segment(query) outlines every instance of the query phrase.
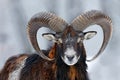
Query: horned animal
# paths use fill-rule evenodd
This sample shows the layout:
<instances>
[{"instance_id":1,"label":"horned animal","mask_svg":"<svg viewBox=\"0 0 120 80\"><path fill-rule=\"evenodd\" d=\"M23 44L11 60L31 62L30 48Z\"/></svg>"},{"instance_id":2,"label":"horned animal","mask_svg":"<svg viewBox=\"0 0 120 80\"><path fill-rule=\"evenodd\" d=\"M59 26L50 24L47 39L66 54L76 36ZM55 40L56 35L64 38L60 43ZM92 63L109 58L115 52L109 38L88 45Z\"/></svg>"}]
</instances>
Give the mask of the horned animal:
<instances>
[{"instance_id":1,"label":"horned animal","mask_svg":"<svg viewBox=\"0 0 120 80\"><path fill-rule=\"evenodd\" d=\"M107 45L112 33L112 23L110 17L109 17L103 13L97 10L92 10L80 15L77 17L69 24L59 17L54 14L45 12L42 12L37 14L32 17L28 24L27 31L30 41L33 47L36 51L36 53L34 54L22 54L18 56L14 56L8 59L5 64L3 68L0 73L0 80L89 80L86 61L90 62L91 61L95 59L103 52ZM94 24L100 25L103 31L104 36L102 45L100 49L96 55L94 55L89 61L87 58L86 50L85 50L83 42L84 40L88 40L95 36L98 33L95 31L91 31L85 32L83 31L91 25L96 25ZM41 27L45 27L55 32L56 33L43 33L42 36L46 39L53 42L55 44L48 50L41 50L38 44L36 36L38 31Z\"/></svg>"}]
</instances>

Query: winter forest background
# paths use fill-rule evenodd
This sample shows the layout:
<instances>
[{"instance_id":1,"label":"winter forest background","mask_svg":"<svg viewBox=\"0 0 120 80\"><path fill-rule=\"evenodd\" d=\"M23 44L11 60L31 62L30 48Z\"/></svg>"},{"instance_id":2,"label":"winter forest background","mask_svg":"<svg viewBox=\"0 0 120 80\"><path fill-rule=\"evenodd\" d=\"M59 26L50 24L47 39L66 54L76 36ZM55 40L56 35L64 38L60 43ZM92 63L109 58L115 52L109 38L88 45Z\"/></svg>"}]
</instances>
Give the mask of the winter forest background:
<instances>
[{"instance_id":1,"label":"winter forest background","mask_svg":"<svg viewBox=\"0 0 120 80\"><path fill-rule=\"evenodd\" d=\"M95 60L93 62L87 63L88 65L88 69L89 75L91 80L120 80L120 54L120 36L119 38L120 30L120 0L0 0L0 69L2 68L5 62L10 56L15 55L22 53L29 53L34 52L34 50L30 44L28 39L27 36L26 31L27 23L33 15L39 12L43 11L52 12L56 14L64 19L68 22L70 23L74 18L84 12L91 10L100 10L111 17L112 18L113 26L113 34L111 39L107 47L100 57L99 57ZM98 35L93 39L89 41L84 41L87 52L89 58L90 57L95 53L97 53L98 49L99 49L102 42L102 31L100 27L96 25L95 25L88 29L89 30L96 30L98 31ZM40 44L41 47L42 45L44 49L45 48L48 46L49 43L40 37L41 33L41 32L45 32L47 31L46 29L38 32L38 40ZM95 28L95 26L97 26L98 28ZM48 44L44 44L44 43L48 43Z\"/></svg>"}]
</instances>

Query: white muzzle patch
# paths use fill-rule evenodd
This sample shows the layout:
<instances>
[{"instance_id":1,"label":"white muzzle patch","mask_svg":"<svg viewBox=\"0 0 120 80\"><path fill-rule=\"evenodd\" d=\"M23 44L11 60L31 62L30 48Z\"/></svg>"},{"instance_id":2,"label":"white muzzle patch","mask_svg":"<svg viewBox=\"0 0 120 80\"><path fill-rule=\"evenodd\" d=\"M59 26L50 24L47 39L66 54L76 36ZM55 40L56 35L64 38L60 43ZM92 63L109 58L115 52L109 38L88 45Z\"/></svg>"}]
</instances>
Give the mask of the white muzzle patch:
<instances>
[{"instance_id":1,"label":"white muzzle patch","mask_svg":"<svg viewBox=\"0 0 120 80\"><path fill-rule=\"evenodd\" d=\"M81 56L77 56L77 54L73 47L69 48L67 48L65 52L63 57L62 58L63 61L68 65L73 65L77 63L80 57Z\"/></svg>"}]
</instances>

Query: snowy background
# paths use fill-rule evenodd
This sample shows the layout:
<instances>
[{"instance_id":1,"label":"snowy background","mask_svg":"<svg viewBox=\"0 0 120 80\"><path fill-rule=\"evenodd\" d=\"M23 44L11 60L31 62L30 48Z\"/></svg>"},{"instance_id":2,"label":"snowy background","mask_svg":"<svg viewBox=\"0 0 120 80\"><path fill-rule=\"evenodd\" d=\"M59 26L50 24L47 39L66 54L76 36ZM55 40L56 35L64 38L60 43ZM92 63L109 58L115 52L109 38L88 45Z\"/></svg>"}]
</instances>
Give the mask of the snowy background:
<instances>
[{"instance_id":1,"label":"snowy background","mask_svg":"<svg viewBox=\"0 0 120 80\"><path fill-rule=\"evenodd\" d=\"M52 12L56 14L64 19L69 23L77 16L84 12L91 10L100 10L111 17L112 18L113 26L113 34L111 39L106 49L105 50L95 61L88 63L88 69L89 75L91 80L120 80L120 55L120 36L119 38L120 30L120 0L0 0L0 69L2 68L5 62L10 56L15 55L22 53L29 53L34 52L34 50L31 46L27 37L26 31L27 23L33 15L39 12L45 11L50 12ZM97 53L98 49L99 49L102 42L102 31L100 27L96 25L93 26L86 30L97 30L98 32L98 34L93 39L89 41L84 41L87 52L89 58L90 57L95 53ZM47 45L48 44L41 44L44 43L48 43L46 42L42 42L45 40L40 37L39 37L41 32L43 32L46 30L42 30L38 32L38 40L41 47L42 45L44 49ZM99 27L97 28L95 28L95 26Z\"/></svg>"}]
</instances>

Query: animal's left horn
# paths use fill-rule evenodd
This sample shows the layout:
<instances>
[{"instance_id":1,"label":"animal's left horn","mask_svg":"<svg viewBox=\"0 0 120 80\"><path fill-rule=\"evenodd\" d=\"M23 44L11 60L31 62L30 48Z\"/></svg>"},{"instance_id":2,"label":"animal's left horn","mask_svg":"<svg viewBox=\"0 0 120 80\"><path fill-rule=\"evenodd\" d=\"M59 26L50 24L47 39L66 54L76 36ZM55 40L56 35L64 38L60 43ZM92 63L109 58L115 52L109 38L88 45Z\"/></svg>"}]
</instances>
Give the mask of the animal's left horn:
<instances>
[{"instance_id":1,"label":"animal's left horn","mask_svg":"<svg viewBox=\"0 0 120 80\"><path fill-rule=\"evenodd\" d=\"M67 23L62 19L54 14L50 13L43 12L39 13L33 16L31 19L28 24L27 31L31 42L34 49L39 53L42 58L49 60L54 60L50 58L44 54L45 53L41 51L38 44L36 36L37 34L38 29L42 27L46 27L56 32L62 32L66 27Z\"/></svg>"},{"instance_id":2,"label":"animal's left horn","mask_svg":"<svg viewBox=\"0 0 120 80\"><path fill-rule=\"evenodd\" d=\"M94 58L91 59L86 61L91 61L98 57L104 50L105 49L108 42L111 36L112 32L112 22L110 18L110 17L107 16L99 11L95 10L91 10L93 11L90 11L86 13L81 15L74 19L71 25L72 25L77 32L77 30L82 31L84 30L91 25L98 24L96 25L100 25L103 30L104 37L102 45L100 49L96 55L92 57Z\"/></svg>"}]
</instances>

